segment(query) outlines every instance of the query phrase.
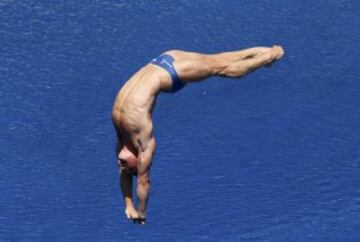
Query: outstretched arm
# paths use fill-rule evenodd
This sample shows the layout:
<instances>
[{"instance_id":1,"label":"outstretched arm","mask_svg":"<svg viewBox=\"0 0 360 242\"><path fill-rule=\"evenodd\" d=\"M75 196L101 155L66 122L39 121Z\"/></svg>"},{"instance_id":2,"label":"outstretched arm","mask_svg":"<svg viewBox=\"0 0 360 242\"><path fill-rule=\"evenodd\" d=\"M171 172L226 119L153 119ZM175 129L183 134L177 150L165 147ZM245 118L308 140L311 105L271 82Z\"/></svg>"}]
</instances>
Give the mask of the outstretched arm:
<instances>
[{"instance_id":1,"label":"outstretched arm","mask_svg":"<svg viewBox=\"0 0 360 242\"><path fill-rule=\"evenodd\" d=\"M139 216L135 208L133 200L132 187L133 182L132 175L126 171L124 167L122 167L121 162L119 159L120 150L121 150L123 146L119 138L118 138L116 146L116 156L117 156L120 175L119 181L121 190L123 195L125 206L125 213L128 219L134 219L139 217Z\"/></svg>"},{"instance_id":2,"label":"outstretched arm","mask_svg":"<svg viewBox=\"0 0 360 242\"><path fill-rule=\"evenodd\" d=\"M123 169L121 169L120 186L123 194L125 205L125 213L128 219L138 219L139 217L138 213L135 208L133 200L132 191L132 174L130 174Z\"/></svg>"},{"instance_id":3,"label":"outstretched arm","mask_svg":"<svg viewBox=\"0 0 360 242\"><path fill-rule=\"evenodd\" d=\"M138 212L140 220L139 222L143 224L145 221L146 216L147 204L149 198L150 190L150 170L154 152L155 150L155 139L153 138L152 137L148 145L144 151L140 153L141 157L141 160L139 165L138 163L137 173L138 177L137 184L138 208Z\"/></svg>"}]
</instances>

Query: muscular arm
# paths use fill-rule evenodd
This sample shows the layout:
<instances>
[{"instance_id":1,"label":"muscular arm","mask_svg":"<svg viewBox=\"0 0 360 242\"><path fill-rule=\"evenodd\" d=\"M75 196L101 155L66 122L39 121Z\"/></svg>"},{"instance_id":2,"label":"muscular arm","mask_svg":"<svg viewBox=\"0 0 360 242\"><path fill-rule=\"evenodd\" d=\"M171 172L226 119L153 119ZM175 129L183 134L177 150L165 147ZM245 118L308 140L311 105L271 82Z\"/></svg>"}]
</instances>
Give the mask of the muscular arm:
<instances>
[{"instance_id":1,"label":"muscular arm","mask_svg":"<svg viewBox=\"0 0 360 242\"><path fill-rule=\"evenodd\" d=\"M134 205L132 195L132 175L128 173L124 170L121 170L120 184L123 195L126 208L130 207L134 207Z\"/></svg>"},{"instance_id":2,"label":"muscular arm","mask_svg":"<svg viewBox=\"0 0 360 242\"><path fill-rule=\"evenodd\" d=\"M132 194L132 174L130 174L124 170L122 170L121 175L121 179L120 181L125 203L125 213L128 219L132 219L135 222L139 220L139 215L134 205Z\"/></svg>"},{"instance_id":3,"label":"muscular arm","mask_svg":"<svg viewBox=\"0 0 360 242\"><path fill-rule=\"evenodd\" d=\"M139 216L141 219L145 219L146 215L147 203L149 198L150 190L150 169L154 152L155 150L155 140L156 139L152 138L149 143L146 149L142 152L141 153L141 161L139 165L138 163L138 177L137 186L138 206L138 210Z\"/></svg>"},{"instance_id":4,"label":"muscular arm","mask_svg":"<svg viewBox=\"0 0 360 242\"><path fill-rule=\"evenodd\" d=\"M145 218L146 216L146 212L147 204L149 196L150 190L150 171L145 172L140 176L138 175L137 193L138 199L138 213L140 218Z\"/></svg>"}]
</instances>

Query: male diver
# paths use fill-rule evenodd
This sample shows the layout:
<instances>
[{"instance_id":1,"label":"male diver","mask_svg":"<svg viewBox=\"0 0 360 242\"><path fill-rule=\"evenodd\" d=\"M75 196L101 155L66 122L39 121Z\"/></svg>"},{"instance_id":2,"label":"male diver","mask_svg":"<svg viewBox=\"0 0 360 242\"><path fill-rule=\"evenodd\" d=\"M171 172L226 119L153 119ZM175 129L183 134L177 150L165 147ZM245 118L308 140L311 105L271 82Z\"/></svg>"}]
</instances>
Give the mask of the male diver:
<instances>
[{"instance_id":1,"label":"male diver","mask_svg":"<svg viewBox=\"0 0 360 242\"><path fill-rule=\"evenodd\" d=\"M120 184L125 204L125 213L128 219L132 219L134 223L144 224L145 220L150 187L150 170L155 149L156 143L153 132L152 113L157 95L161 92L176 92L189 83L200 81L213 76L236 78L244 76L257 69L264 66L270 66L285 54L281 46L273 46L272 48L258 47L237 51L212 54L204 54L174 50L167 51L143 67L126 82L119 92L114 103L112 111L112 118L117 134L116 156L118 160L120 175ZM132 193L132 177L137 175L137 187L136 191L138 199L137 209L135 206Z\"/></svg>"}]
</instances>

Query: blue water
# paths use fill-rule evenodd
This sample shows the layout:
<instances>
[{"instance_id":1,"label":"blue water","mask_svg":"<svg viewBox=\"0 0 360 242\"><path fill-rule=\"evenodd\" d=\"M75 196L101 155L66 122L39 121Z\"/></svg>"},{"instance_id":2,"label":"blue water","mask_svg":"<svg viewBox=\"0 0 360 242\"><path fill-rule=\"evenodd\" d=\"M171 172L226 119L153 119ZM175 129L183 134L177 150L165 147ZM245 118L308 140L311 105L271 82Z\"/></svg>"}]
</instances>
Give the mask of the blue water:
<instances>
[{"instance_id":1,"label":"blue water","mask_svg":"<svg viewBox=\"0 0 360 242\"><path fill-rule=\"evenodd\" d=\"M360 111L360 47L360 2L356 0L297 1L279 0L238 1L234 0L131 1L111 0L67 1L0 0L0 241L327 241L360 241ZM119 88L136 70L163 51L170 49L180 49L210 53L235 50L261 45L270 46L274 44L284 45L286 57L271 68L258 71L241 80L213 78L207 82L191 85L175 95L160 95L154 115L155 133L158 145L152 172L152 190L148 213L148 224L138 227L125 219L114 151L115 136L110 117L112 103Z\"/></svg>"}]
</instances>

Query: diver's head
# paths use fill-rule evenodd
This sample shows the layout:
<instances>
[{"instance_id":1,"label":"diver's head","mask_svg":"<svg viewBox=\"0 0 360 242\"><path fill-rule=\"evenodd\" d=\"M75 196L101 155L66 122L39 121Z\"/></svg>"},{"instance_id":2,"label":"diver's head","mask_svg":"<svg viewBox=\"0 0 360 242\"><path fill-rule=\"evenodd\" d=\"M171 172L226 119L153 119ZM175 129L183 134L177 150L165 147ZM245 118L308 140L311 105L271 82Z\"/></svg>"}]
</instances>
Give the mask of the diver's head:
<instances>
[{"instance_id":1,"label":"diver's head","mask_svg":"<svg viewBox=\"0 0 360 242\"><path fill-rule=\"evenodd\" d=\"M125 171L129 173L137 173L137 171L138 157L125 146L121 149L121 150L118 156L118 160L120 168L120 169Z\"/></svg>"},{"instance_id":2,"label":"diver's head","mask_svg":"<svg viewBox=\"0 0 360 242\"><path fill-rule=\"evenodd\" d=\"M119 159L119 161L120 169L123 170L128 173L133 174L137 174L137 162L135 162L131 160L127 160Z\"/></svg>"}]
</instances>

